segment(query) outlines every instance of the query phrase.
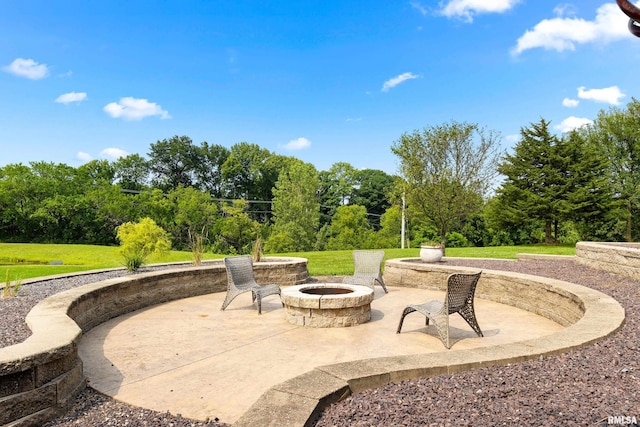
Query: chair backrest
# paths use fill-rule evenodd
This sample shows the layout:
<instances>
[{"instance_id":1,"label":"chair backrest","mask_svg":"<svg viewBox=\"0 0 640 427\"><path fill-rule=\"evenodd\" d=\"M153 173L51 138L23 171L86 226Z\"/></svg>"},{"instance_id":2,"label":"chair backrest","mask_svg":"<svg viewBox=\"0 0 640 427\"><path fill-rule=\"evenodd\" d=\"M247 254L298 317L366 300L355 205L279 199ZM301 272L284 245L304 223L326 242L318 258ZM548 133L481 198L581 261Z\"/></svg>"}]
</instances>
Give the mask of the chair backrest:
<instances>
[{"instance_id":1,"label":"chair backrest","mask_svg":"<svg viewBox=\"0 0 640 427\"><path fill-rule=\"evenodd\" d=\"M474 297L476 286L481 274L481 271L477 273L453 273L448 276L447 283L448 314L456 313L467 304L472 302Z\"/></svg>"},{"instance_id":2,"label":"chair backrest","mask_svg":"<svg viewBox=\"0 0 640 427\"><path fill-rule=\"evenodd\" d=\"M238 289L249 289L257 284L255 281L253 269L253 261L251 256L247 255L228 257L224 258L224 262L226 269L229 286L234 286Z\"/></svg>"},{"instance_id":3,"label":"chair backrest","mask_svg":"<svg viewBox=\"0 0 640 427\"><path fill-rule=\"evenodd\" d=\"M373 275L374 277L380 274L382 262L384 257L384 251L355 250L353 253L355 275L364 274Z\"/></svg>"}]
</instances>

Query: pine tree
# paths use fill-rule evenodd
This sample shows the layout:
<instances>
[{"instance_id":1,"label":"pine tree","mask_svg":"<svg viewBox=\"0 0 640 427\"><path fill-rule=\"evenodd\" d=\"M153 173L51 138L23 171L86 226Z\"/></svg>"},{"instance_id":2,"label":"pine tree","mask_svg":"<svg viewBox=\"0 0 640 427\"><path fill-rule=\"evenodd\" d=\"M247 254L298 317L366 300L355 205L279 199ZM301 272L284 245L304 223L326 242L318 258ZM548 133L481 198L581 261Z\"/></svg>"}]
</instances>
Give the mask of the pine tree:
<instances>
[{"instance_id":1,"label":"pine tree","mask_svg":"<svg viewBox=\"0 0 640 427\"><path fill-rule=\"evenodd\" d=\"M590 146L578 132L573 132L561 139L549 131L550 122L542 119L537 123L532 123L530 127L521 129L522 140L514 147L514 153L506 156L498 169L506 178L502 185L497 191L497 209L493 209L493 214L500 224L524 226L527 222L539 221L544 225L545 239L548 244L557 241L559 223L566 220L583 221L604 215L608 204L605 168L607 163L604 157Z\"/></svg>"}]
</instances>

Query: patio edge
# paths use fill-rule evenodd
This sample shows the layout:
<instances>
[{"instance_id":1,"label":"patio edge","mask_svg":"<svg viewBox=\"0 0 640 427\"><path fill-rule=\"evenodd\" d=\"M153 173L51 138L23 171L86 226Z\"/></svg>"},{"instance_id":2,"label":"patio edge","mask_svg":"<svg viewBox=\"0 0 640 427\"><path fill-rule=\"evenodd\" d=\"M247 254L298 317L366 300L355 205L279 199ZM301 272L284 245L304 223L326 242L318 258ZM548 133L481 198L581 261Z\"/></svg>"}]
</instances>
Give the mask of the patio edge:
<instances>
[{"instance_id":1,"label":"patio edge","mask_svg":"<svg viewBox=\"0 0 640 427\"><path fill-rule=\"evenodd\" d=\"M608 295L586 287L567 282L542 277L495 270L483 270L484 283L478 282L479 298L487 298L532 311L531 301L519 301L531 298L531 292L522 293L522 289L535 290L544 293L544 297L560 298L564 304L573 305L563 330L545 337L508 344L471 350L452 350L445 352L369 359L323 366L272 387L234 423L233 427L282 426L311 426L324 408L352 394L363 390L382 386L387 383L515 363L556 354L585 346L602 339L617 331L624 323L625 311L619 303ZM455 271L469 271L478 269L434 264L426 266L410 280L410 275L397 270L399 260L387 260L384 279L388 286L403 286L433 288L444 276ZM492 295L489 280L497 280L502 283ZM428 277L427 285L416 279ZM505 283L522 285L504 287ZM506 295L510 288L514 293L510 296ZM549 313L536 313L544 316Z\"/></svg>"}]
</instances>

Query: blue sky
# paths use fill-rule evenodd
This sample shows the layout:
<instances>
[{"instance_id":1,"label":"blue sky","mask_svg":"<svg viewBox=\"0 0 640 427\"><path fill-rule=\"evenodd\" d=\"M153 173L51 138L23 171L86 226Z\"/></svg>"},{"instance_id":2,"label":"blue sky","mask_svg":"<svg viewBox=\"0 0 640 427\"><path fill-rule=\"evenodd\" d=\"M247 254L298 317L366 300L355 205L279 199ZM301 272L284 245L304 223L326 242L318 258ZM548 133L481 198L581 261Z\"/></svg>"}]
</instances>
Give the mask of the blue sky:
<instances>
[{"instance_id":1,"label":"blue sky","mask_svg":"<svg viewBox=\"0 0 640 427\"><path fill-rule=\"evenodd\" d=\"M514 146L521 128L545 118L558 133L592 121L600 110L621 107L640 94L637 71L640 60L640 40L627 31L627 20L614 1L577 0L570 2L538 0L353 1L141 0L3 0L0 4L0 165L43 160L77 166L91 159L109 159L128 154L146 155L151 143L176 135L188 135L197 145L204 141L229 147L241 141L252 142L275 153L295 156L325 171L335 162L348 162L355 167L397 172L397 160L389 148L404 133L453 120L474 123L501 132L504 149Z\"/></svg>"}]
</instances>

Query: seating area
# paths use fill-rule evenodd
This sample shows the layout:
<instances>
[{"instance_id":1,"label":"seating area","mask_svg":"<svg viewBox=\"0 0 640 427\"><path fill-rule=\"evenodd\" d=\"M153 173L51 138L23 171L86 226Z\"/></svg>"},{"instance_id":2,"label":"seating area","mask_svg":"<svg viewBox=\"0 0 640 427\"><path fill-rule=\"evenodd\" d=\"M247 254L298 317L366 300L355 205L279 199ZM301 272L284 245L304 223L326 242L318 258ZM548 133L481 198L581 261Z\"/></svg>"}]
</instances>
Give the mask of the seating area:
<instances>
[{"instance_id":1,"label":"seating area","mask_svg":"<svg viewBox=\"0 0 640 427\"><path fill-rule=\"evenodd\" d=\"M252 302L257 303L258 310L258 314L262 314L262 299L268 296L281 294L281 290L278 284L259 285L256 281L254 276L253 263L252 257L248 255L223 258L227 275L227 290L226 297L222 305L221 310L223 310L239 295L246 292L251 292L252 296Z\"/></svg>"},{"instance_id":2,"label":"seating area","mask_svg":"<svg viewBox=\"0 0 640 427\"><path fill-rule=\"evenodd\" d=\"M69 369L67 364L58 364L44 335L54 337L65 357L77 360L76 351L65 351L79 341L79 325L84 332L78 350L93 387L99 390L102 380L112 391L133 391L132 396L145 397L150 393L136 392L134 387L154 387L153 402L126 401L142 406L159 404L165 410L187 414L185 402L200 402L203 392L222 393L227 397L210 400L234 403L238 426L260 425L258 421L281 425L292 418L304 422L320 407L350 393L395 381L505 363L513 363L586 345L617 330L625 315L619 304L602 293L565 282L501 271L484 270L477 284L475 311L483 327L484 339L476 340L467 323L455 315L450 321L450 338L456 349L448 352L428 330L405 320L405 334L393 334L399 315L408 302L429 300L429 292L443 292L444 277L466 269L462 267L413 263L406 260L389 260L385 266L385 290L376 289L371 322L352 328L307 330L290 324L282 317L281 303L276 297L261 299L262 316L256 316L252 305L236 301L230 309L210 311L212 306L220 306L227 297L225 290L225 265L177 271L171 270L102 282L59 295L39 305L27 318L34 335L23 344L0 350L0 360L10 361L15 354L22 355L20 361L10 362L15 369L0 377L0 389L8 390L19 382L21 393L4 398L7 405L16 400L23 401L45 389L61 398L70 398L84 379L76 368L53 389L39 380L29 383L30 372L59 374L41 366ZM276 282L288 286L307 279L306 260L292 264L290 272L273 281L271 273L283 271L281 265L259 265L257 283ZM511 314L497 314L499 309L533 317L515 323ZM240 356L252 360L241 370L236 369ZM58 408L36 414L42 420L58 412ZM131 315L110 319L150 305L156 306ZM556 330L542 330L537 321L548 322ZM160 309L160 315L150 322L140 315L152 315ZM357 342L352 351L345 353L345 343ZM255 387L257 396L246 392L246 384ZM232 387L240 381L245 385L236 394ZM141 321L138 334L130 321ZM128 364L135 349L138 363ZM125 351L121 362L117 352ZM149 334L149 325L153 323L153 334ZM6 416L19 416L14 410ZM140 338L132 342L132 333ZM69 338L60 345L62 336ZM48 319L58 319L54 325Z\"/></svg>"},{"instance_id":3,"label":"seating area","mask_svg":"<svg viewBox=\"0 0 640 427\"><path fill-rule=\"evenodd\" d=\"M470 358L489 357L493 346L514 346L516 341L540 339L562 331L562 327L554 322L516 308L486 301L476 301L476 309L486 338L475 339L476 335L458 315L450 321L452 349L447 350L430 328L424 329L424 320L408 316L402 334L395 334L399 316L407 302L441 298L442 291L389 286L386 294L377 285L369 322L349 327L313 328L290 324L280 302L274 295L262 301L262 315L258 316L248 292L240 296L224 311L218 310L226 294L222 292L160 305L122 319L115 319L90 331L82 340L80 352L93 387L102 393L137 406L180 414L198 419L218 417L222 421L236 426L289 425L305 425L306 419L293 423L302 414L310 415L310 407L343 394L381 385L393 378L409 378L454 370ZM148 330L149 324L155 325L153 335ZM151 388L157 391L152 395L144 391ZM138 337L136 342L131 341L132 334Z\"/></svg>"},{"instance_id":4,"label":"seating area","mask_svg":"<svg viewBox=\"0 0 640 427\"><path fill-rule=\"evenodd\" d=\"M475 313L474 304L475 291L481 272L477 273L453 273L448 276L447 281L447 289L444 301L437 300L433 300L423 304L410 305L405 308L402 313L397 330L397 334L401 332L402 327L405 316L416 311L422 314L426 317L426 324L428 327L430 319L434 322L439 336L445 346L450 350L451 346L449 323L449 315L458 313L471 327L480 338L484 336L478 324Z\"/></svg>"},{"instance_id":5,"label":"seating area","mask_svg":"<svg viewBox=\"0 0 640 427\"><path fill-rule=\"evenodd\" d=\"M388 293L387 289L382 276L382 265L384 257L384 251L378 250L379 251L353 250L354 270L354 274L349 276L344 276L342 283L348 284L365 285L371 287L373 290L376 283L382 287L385 293Z\"/></svg>"}]
</instances>

